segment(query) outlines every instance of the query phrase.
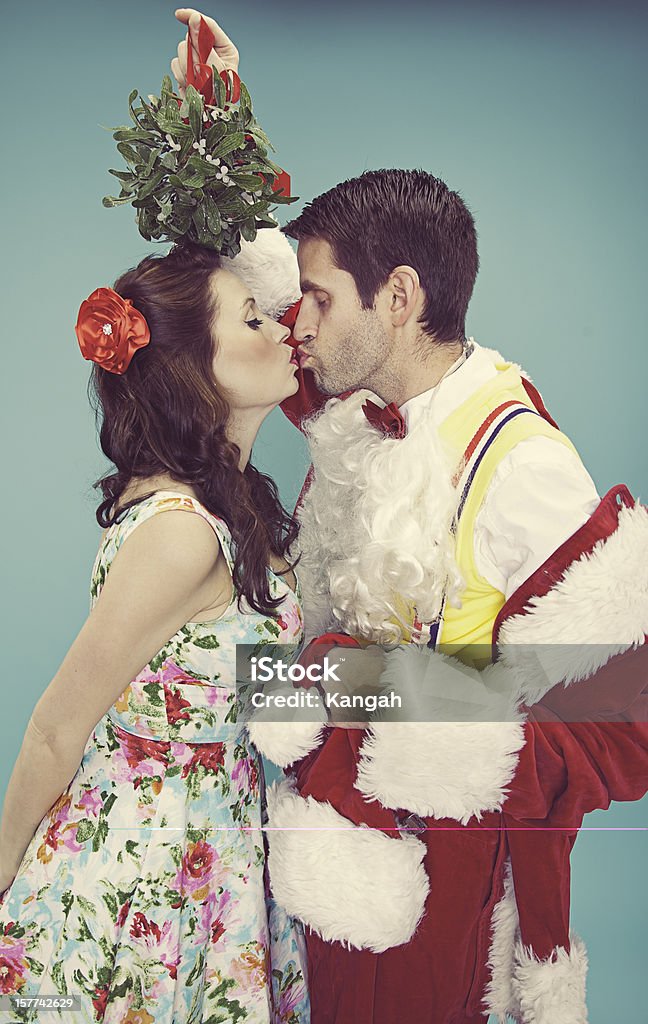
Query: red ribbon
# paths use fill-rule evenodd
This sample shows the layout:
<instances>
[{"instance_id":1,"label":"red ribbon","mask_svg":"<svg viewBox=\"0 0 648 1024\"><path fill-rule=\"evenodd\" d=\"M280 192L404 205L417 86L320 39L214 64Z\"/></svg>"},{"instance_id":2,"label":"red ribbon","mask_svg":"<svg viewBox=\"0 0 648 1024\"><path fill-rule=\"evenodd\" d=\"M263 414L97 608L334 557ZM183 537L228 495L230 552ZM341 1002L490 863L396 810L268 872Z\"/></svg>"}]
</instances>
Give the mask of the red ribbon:
<instances>
[{"instance_id":1,"label":"red ribbon","mask_svg":"<svg viewBox=\"0 0 648 1024\"><path fill-rule=\"evenodd\" d=\"M212 31L201 16L198 34L198 61L194 64L190 34L188 30L187 37L187 63L186 84L194 87L203 97L206 104L214 105L214 97L212 69L207 60L210 52L214 45L215 41ZM219 75L226 87L226 101L236 103L240 99L241 87L240 79L237 73L230 69L225 69Z\"/></svg>"},{"instance_id":2,"label":"red ribbon","mask_svg":"<svg viewBox=\"0 0 648 1024\"><path fill-rule=\"evenodd\" d=\"M383 409L368 399L362 406L363 413L371 425L387 436L397 439L403 439L407 433L406 423L396 404L392 402Z\"/></svg>"},{"instance_id":3,"label":"red ribbon","mask_svg":"<svg viewBox=\"0 0 648 1024\"><path fill-rule=\"evenodd\" d=\"M188 30L187 37L187 59L186 84L194 87L203 97L206 105L214 105L215 99L213 85L212 68L207 62L208 56L215 43L215 39L211 30L205 20L201 16L198 34L198 61L194 64L190 34ZM238 103L241 93L241 81L239 75L231 69L225 69L218 74L225 85L225 95L227 103ZM287 172L283 171L274 179L272 186L274 192L283 192L284 196L290 197L291 180Z\"/></svg>"},{"instance_id":4,"label":"red ribbon","mask_svg":"<svg viewBox=\"0 0 648 1024\"><path fill-rule=\"evenodd\" d=\"M288 197L290 196L291 182L290 176L286 171L282 170L280 174L275 178L272 184L272 188L274 192L283 192Z\"/></svg>"}]
</instances>

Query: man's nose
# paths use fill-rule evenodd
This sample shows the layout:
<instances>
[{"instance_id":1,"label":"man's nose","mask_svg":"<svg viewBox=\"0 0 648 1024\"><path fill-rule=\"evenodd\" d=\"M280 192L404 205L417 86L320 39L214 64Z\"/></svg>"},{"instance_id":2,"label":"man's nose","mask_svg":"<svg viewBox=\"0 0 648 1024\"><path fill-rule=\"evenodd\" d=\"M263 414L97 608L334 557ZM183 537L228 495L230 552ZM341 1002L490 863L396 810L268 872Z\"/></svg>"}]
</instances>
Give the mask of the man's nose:
<instances>
[{"instance_id":1,"label":"man's nose","mask_svg":"<svg viewBox=\"0 0 648 1024\"><path fill-rule=\"evenodd\" d=\"M298 342L303 342L314 338L316 334L316 330L312 319L304 308L304 304L302 301L293 329L293 335Z\"/></svg>"}]
</instances>

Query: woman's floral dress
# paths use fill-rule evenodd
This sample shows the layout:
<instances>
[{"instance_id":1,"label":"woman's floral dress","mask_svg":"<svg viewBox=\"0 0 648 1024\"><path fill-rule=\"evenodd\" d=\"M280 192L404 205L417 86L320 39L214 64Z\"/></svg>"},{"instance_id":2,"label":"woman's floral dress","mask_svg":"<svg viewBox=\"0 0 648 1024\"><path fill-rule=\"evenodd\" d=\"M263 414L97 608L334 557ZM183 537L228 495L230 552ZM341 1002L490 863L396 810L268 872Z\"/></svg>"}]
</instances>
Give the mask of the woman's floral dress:
<instances>
[{"instance_id":1,"label":"woman's floral dress","mask_svg":"<svg viewBox=\"0 0 648 1024\"><path fill-rule=\"evenodd\" d=\"M263 833L263 768L244 726L236 723L235 644L301 643L304 634L299 595L269 569L271 593L286 599L270 619L244 604L240 613L235 597L223 615L213 622L187 622L132 682L93 730L74 778L38 827L16 877L0 903L0 995L81 995L82 1012L1 1010L1 1021L67 1021L71 1024L216 1024L222 1022L308 1024L309 1013L301 935L267 895ZM141 522L168 509L184 509L202 515L216 531L231 572L234 544L227 526L191 497L164 490L140 501L106 532L94 566L91 593L94 604L119 546Z\"/></svg>"}]
</instances>

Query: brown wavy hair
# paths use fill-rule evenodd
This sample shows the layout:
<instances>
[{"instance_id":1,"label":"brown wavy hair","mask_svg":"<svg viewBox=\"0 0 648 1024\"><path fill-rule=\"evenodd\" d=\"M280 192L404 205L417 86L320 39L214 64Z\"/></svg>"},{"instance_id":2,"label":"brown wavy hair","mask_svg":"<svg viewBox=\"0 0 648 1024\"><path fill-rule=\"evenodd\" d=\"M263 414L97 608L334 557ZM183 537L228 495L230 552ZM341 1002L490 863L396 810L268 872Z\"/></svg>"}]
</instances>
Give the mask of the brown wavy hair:
<instances>
[{"instance_id":1,"label":"brown wavy hair","mask_svg":"<svg viewBox=\"0 0 648 1024\"><path fill-rule=\"evenodd\" d=\"M298 534L298 523L282 506L275 482L248 462L243 472L239 469L240 449L224 434L230 408L213 375L214 322L217 346L217 303L210 285L212 274L223 265L215 251L183 242L164 256L150 256L118 278L113 288L145 316L151 333L150 345L136 352L125 374L117 375L94 364L88 390L96 415L102 451L116 468L95 483L104 496L96 512L98 524L107 529L142 497L120 506L120 499L131 479L166 474L192 487L203 506L227 523L235 544L233 583L240 610L242 595L257 612L270 616L283 599L271 597L266 569L272 552L284 558Z\"/></svg>"}]
</instances>

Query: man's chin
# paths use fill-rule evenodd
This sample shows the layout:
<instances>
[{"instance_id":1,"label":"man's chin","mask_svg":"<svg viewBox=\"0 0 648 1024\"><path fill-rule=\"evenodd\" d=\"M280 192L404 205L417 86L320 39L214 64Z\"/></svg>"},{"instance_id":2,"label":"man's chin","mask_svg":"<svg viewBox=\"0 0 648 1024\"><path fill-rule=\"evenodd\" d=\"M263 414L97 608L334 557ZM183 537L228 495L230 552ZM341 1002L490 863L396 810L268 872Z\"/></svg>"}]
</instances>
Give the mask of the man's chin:
<instances>
[{"instance_id":1,"label":"man's chin","mask_svg":"<svg viewBox=\"0 0 648 1024\"><path fill-rule=\"evenodd\" d=\"M316 386L321 393L329 397L334 397L339 395L354 385L346 387L339 386L328 378L319 370L309 366L313 374Z\"/></svg>"}]
</instances>

